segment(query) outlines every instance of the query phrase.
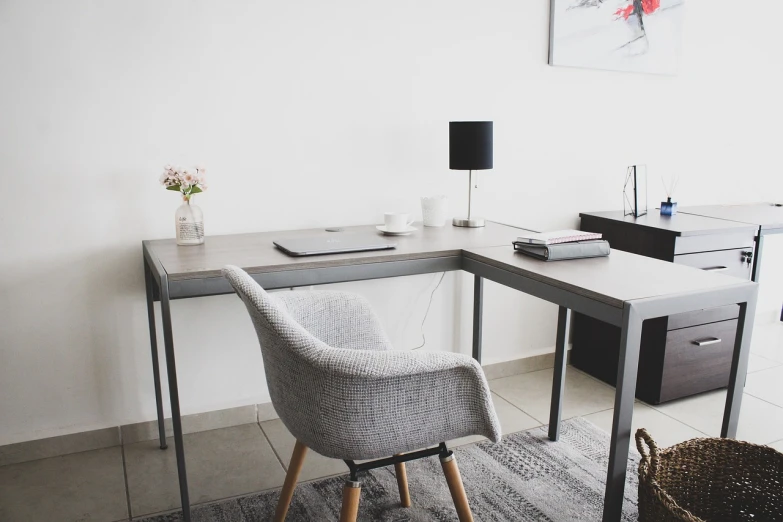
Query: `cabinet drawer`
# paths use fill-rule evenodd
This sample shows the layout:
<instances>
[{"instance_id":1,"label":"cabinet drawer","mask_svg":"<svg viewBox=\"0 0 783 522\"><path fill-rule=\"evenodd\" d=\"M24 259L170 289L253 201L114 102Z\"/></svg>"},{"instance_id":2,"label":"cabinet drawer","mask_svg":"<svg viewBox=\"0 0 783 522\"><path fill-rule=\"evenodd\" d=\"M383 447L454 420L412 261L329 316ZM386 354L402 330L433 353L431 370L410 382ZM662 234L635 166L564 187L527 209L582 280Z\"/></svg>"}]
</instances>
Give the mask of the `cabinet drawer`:
<instances>
[{"instance_id":1,"label":"cabinet drawer","mask_svg":"<svg viewBox=\"0 0 783 522\"><path fill-rule=\"evenodd\" d=\"M730 320L671 331L667 333L660 397L661 402L727 386L728 382L738 321Z\"/></svg>"},{"instance_id":2,"label":"cabinet drawer","mask_svg":"<svg viewBox=\"0 0 783 522\"><path fill-rule=\"evenodd\" d=\"M755 243L755 236L756 232L755 227L749 227L748 229L735 232L688 236L678 236L675 241L675 247L674 254L678 255L683 254L711 251L745 248L751 250Z\"/></svg>"},{"instance_id":3,"label":"cabinet drawer","mask_svg":"<svg viewBox=\"0 0 783 522\"><path fill-rule=\"evenodd\" d=\"M746 249L737 249L679 255L674 256L673 263L685 265L705 270L741 278L746 280L750 279L752 264L747 262L746 253L752 253L752 249L748 248Z\"/></svg>"},{"instance_id":4,"label":"cabinet drawer","mask_svg":"<svg viewBox=\"0 0 783 522\"><path fill-rule=\"evenodd\" d=\"M739 305L727 305L720 307L712 308L690 312L672 315L668 317L668 322L667 329L671 330L692 327L726 320L735 319L739 316Z\"/></svg>"}]
</instances>

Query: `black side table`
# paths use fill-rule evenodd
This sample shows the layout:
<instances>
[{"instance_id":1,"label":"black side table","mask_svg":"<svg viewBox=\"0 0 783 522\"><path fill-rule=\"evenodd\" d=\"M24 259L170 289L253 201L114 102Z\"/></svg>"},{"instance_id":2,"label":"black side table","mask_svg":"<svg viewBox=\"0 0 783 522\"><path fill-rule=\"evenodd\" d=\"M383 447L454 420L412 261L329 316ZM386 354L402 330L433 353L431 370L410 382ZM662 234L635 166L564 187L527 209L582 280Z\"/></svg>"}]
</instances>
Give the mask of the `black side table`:
<instances>
[{"instance_id":1,"label":"black side table","mask_svg":"<svg viewBox=\"0 0 783 522\"><path fill-rule=\"evenodd\" d=\"M656 404L728 385L739 307L732 305L648 320L643 325L636 397L646 402ZM680 213L674 216L661 216L657 209L638 218L623 215L623 211L580 213L582 231L601 232L612 248L748 280L752 275L757 226L708 217ZM581 314L574 314L571 361L574 366L610 384L615 385L620 342L620 329Z\"/></svg>"}]
</instances>

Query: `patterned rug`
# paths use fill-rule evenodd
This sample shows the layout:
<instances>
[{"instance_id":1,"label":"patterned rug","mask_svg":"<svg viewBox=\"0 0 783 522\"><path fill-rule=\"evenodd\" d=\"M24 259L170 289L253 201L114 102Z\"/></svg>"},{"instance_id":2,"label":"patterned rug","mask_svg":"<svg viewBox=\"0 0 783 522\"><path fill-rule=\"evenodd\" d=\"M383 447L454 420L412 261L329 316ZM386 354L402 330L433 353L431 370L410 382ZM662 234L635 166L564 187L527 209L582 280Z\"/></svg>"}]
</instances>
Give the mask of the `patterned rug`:
<instances>
[{"instance_id":1,"label":"patterned rug","mask_svg":"<svg viewBox=\"0 0 783 522\"><path fill-rule=\"evenodd\" d=\"M593 521L601 519L610 435L580 417L562 422L561 441L554 443L548 441L546 427L507 435L499 445L486 442L453 449L476 521L551 522ZM406 522L430 521L457 522L457 517L437 456L407 463L412 508L401 508L393 467L378 469L360 476L362 486L359 521ZM302 484L297 487L287 518L289 522L338 521L345 477L335 477ZM272 521L279 493L275 490L195 507L192 512L193 522L251 522ZM628 465L623 521L637 521L637 471L639 455L633 450ZM181 522L181 512L145 518L144 522Z\"/></svg>"}]
</instances>

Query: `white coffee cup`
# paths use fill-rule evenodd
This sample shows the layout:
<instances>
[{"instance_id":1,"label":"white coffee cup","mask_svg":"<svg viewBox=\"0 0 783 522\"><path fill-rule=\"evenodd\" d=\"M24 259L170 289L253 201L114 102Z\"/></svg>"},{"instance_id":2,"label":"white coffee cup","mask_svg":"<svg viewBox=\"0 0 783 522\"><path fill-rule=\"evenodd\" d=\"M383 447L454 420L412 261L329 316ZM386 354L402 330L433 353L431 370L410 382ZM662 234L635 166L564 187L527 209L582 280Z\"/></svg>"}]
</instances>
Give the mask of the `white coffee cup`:
<instances>
[{"instance_id":1,"label":"white coffee cup","mask_svg":"<svg viewBox=\"0 0 783 522\"><path fill-rule=\"evenodd\" d=\"M409 220L409 213L404 213L388 212L384 214L385 227L388 232L401 232L406 231L413 222L413 220Z\"/></svg>"}]
</instances>

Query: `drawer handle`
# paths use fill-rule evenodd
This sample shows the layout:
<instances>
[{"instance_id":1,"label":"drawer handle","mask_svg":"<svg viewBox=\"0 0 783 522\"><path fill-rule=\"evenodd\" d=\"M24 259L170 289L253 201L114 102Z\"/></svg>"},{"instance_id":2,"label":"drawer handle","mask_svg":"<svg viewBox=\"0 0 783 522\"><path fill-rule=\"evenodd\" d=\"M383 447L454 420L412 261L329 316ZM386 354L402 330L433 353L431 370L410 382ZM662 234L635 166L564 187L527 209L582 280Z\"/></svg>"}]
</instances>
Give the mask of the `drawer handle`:
<instances>
[{"instance_id":1,"label":"drawer handle","mask_svg":"<svg viewBox=\"0 0 783 522\"><path fill-rule=\"evenodd\" d=\"M722 339L718 338L708 338L704 339L696 340L692 341L692 344L699 346L706 346L714 344L722 343Z\"/></svg>"},{"instance_id":2,"label":"drawer handle","mask_svg":"<svg viewBox=\"0 0 783 522\"><path fill-rule=\"evenodd\" d=\"M701 270L708 271L723 271L728 270L728 267L724 266L716 266L714 267L710 267L704 268Z\"/></svg>"}]
</instances>

